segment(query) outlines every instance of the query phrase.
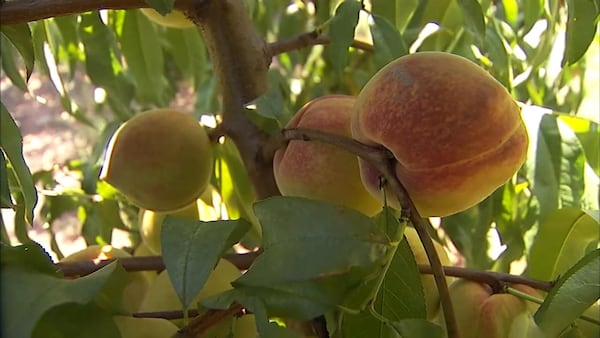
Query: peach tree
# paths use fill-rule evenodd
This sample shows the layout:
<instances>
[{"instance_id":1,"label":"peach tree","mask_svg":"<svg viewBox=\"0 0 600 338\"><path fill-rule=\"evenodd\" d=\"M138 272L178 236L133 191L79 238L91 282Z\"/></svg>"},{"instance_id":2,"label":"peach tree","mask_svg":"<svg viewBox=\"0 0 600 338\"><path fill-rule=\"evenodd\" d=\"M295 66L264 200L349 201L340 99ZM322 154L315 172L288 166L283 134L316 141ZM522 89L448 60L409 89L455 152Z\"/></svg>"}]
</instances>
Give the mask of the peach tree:
<instances>
[{"instance_id":1,"label":"peach tree","mask_svg":"<svg viewBox=\"0 0 600 338\"><path fill-rule=\"evenodd\" d=\"M600 41L597 30L600 7L598 0L436 0L287 0L16 0L0 2L2 92L21 91L22 101L0 100L1 331L3 337L544 337L594 337L600 333L600 276L598 78ZM37 96L36 78L48 85L73 129L88 128L94 141L80 156L33 171L15 106ZM67 252L57 225L65 215L76 215L76 228L86 247L78 253ZM48 240L40 241L35 232L46 232ZM127 243L115 248L117 234ZM68 186L59 178L66 175L72 178Z\"/></svg>"}]
</instances>

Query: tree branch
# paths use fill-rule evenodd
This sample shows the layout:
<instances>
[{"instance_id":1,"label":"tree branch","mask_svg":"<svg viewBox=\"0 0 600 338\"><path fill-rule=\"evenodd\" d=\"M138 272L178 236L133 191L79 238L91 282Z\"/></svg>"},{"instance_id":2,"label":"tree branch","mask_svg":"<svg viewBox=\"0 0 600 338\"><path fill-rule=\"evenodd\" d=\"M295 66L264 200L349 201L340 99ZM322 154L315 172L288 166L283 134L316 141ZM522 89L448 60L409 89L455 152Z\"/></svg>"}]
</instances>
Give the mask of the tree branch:
<instances>
[{"instance_id":1,"label":"tree branch","mask_svg":"<svg viewBox=\"0 0 600 338\"><path fill-rule=\"evenodd\" d=\"M312 32L303 33L287 39L276 41L268 44L269 55L273 56L287 52L301 49L317 45L329 44L331 41L328 36L320 34L316 31L310 31ZM358 49L372 52L374 49L373 45L362 41L354 40L351 46Z\"/></svg>"}]
</instances>

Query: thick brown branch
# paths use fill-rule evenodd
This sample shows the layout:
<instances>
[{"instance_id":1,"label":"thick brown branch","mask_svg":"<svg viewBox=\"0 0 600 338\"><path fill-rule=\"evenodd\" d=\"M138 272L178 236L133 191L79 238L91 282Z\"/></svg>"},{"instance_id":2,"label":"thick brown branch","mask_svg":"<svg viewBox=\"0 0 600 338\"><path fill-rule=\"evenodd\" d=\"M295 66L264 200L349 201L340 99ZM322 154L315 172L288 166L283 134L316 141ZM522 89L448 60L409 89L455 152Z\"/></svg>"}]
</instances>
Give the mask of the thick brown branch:
<instances>
[{"instance_id":1,"label":"thick brown branch","mask_svg":"<svg viewBox=\"0 0 600 338\"><path fill-rule=\"evenodd\" d=\"M328 36L320 34L316 31L314 31L305 33L286 39L269 43L268 48L270 55L273 56L287 52L301 49L317 45L329 44L331 40ZM373 45L359 40L354 40L351 46L355 48L367 51L373 51L374 49Z\"/></svg>"},{"instance_id":2,"label":"thick brown branch","mask_svg":"<svg viewBox=\"0 0 600 338\"><path fill-rule=\"evenodd\" d=\"M0 25L9 25L34 21L48 18L104 9L132 9L149 7L143 0L20 0L4 2L0 6ZM179 0L175 2L175 7L182 10L188 9L194 0Z\"/></svg>"},{"instance_id":3,"label":"thick brown branch","mask_svg":"<svg viewBox=\"0 0 600 338\"><path fill-rule=\"evenodd\" d=\"M267 72L270 61L265 41L257 33L240 0L228 0L214 1L208 0L200 3L196 11L188 12L191 18L200 26L214 66L215 74L222 91L223 113L223 119L220 127L222 132L233 140L241 155L258 198L260 199L279 194L274 178L271 159L263 156L262 147L268 139L268 135L255 126L246 116L245 104L264 93L268 86Z\"/></svg>"}]
</instances>

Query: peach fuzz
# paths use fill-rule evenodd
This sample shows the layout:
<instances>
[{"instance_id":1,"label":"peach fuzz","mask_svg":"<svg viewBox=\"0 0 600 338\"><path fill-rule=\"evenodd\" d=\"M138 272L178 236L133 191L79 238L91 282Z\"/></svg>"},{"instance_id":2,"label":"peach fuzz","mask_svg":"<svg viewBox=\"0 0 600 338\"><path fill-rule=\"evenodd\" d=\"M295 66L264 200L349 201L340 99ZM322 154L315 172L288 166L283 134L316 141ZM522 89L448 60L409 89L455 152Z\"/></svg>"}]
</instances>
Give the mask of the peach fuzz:
<instances>
[{"instance_id":1,"label":"peach fuzz","mask_svg":"<svg viewBox=\"0 0 600 338\"><path fill-rule=\"evenodd\" d=\"M442 52L422 52L401 57L387 65L372 77L358 95L352 119L352 135L357 140L370 145L382 145L393 153L396 159L396 174L406 189L422 216L445 216L462 211L478 203L511 178L524 162L528 145L528 137L516 103L505 88L484 70L466 58ZM383 195L379 190L379 172L369 164L361 160L360 165L362 180L369 191L376 196ZM390 205L399 208L398 200L389 198Z\"/></svg>"},{"instance_id":2,"label":"peach fuzz","mask_svg":"<svg viewBox=\"0 0 600 338\"><path fill-rule=\"evenodd\" d=\"M318 141L307 141L293 140L276 152L273 163L276 182L278 187L283 195L305 197L355 209L367 215L373 215L380 211L383 204L369 194L361 182L357 156L341 148ZM302 107L290 121L286 128L302 128L318 130L347 137L351 136L350 125L352 109L356 97L343 95L328 95L313 100Z\"/></svg>"}]
</instances>

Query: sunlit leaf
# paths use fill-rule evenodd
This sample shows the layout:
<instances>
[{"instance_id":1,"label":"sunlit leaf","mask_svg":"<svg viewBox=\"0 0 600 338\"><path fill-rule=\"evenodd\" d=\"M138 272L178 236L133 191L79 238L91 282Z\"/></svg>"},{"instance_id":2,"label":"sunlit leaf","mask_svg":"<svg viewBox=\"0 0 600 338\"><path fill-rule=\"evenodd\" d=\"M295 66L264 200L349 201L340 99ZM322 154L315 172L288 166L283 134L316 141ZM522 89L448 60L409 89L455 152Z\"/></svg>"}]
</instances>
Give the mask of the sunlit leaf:
<instances>
[{"instance_id":1,"label":"sunlit leaf","mask_svg":"<svg viewBox=\"0 0 600 338\"><path fill-rule=\"evenodd\" d=\"M585 212L575 208L566 208L551 212L544 222L539 225L538 231L532 245L528 259L527 275L533 278L545 280L551 280L562 274L585 255L590 248L595 248L600 241L600 224Z\"/></svg>"},{"instance_id":2,"label":"sunlit leaf","mask_svg":"<svg viewBox=\"0 0 600 338\"><path fill-rule=\"evenodd\" d=\"M600 295L600 249L595 249L584 257L563 275L549 293L543 303L535 314L534 318L539 327L547 334L552 337L558 336L566 327L576 319L589 307L599 299Z\"/></svg>"},{"instance_id":3,"label":"sunlit leaf","mask_svg":"<svg viewBox=\"0 0 600 338\"><path fill-rule=\"evenodd\" d=\"M392 24L383 17L372 15L372 23L370 24L370 28L373 39L375 57L377 61L377 66L382 67L400 56L408 54L408 49L399 32Z\"/></svg>"}]
</instances>

